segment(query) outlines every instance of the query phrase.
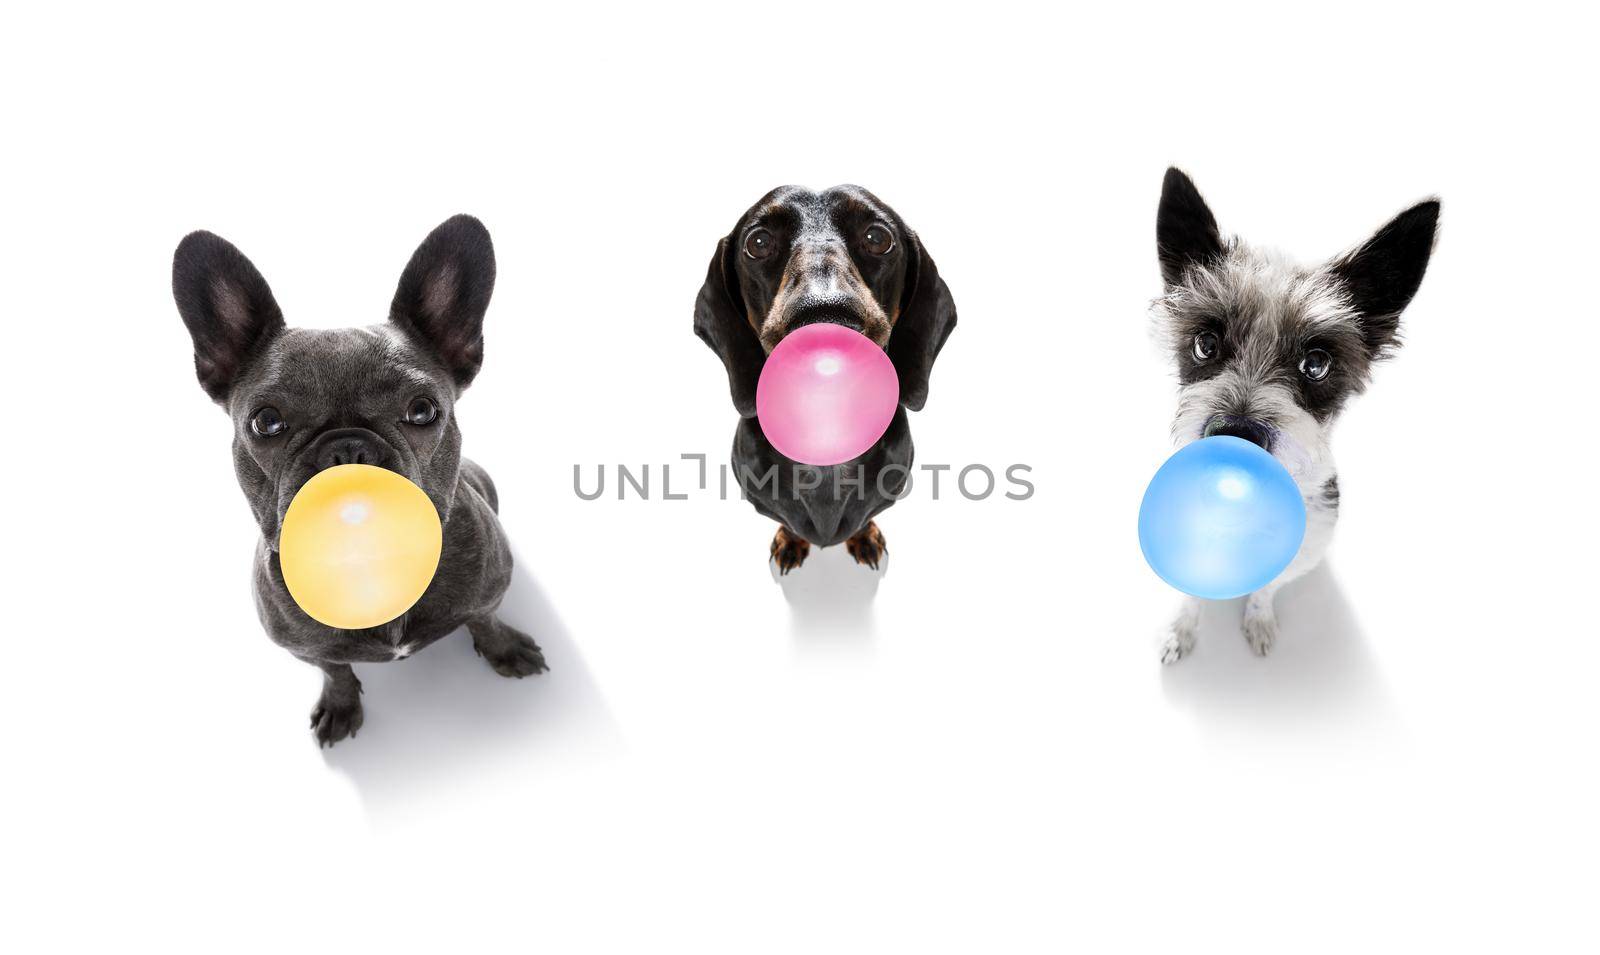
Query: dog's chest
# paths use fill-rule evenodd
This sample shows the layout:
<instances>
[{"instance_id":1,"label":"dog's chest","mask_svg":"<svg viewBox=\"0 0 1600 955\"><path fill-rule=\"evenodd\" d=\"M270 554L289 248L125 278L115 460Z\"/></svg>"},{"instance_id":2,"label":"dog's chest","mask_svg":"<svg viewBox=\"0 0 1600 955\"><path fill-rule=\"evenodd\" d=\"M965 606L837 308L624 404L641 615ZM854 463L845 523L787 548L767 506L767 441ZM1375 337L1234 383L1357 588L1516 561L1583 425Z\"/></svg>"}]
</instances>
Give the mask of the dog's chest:
<instances>
[{"instance_id":1,"label":"dog's chest","mask_svg":"<svg viewBox=\"0 0 1600 955\"><path fill-rule=\"evenodd\" d=\"M339 650L358 661L381 662L404 660L426 647L438 638L441 628L421 619L414 611L382 626L359 631L333 631L337 636L334 641Z\"/></svg>"},{"instance_id":2,"label":"dog's chest","mask_svg":"<svg viewBox=\"0 0 1600 955\"><path fill-rule=\"evenodd\" d=\"M411 613L383 626L361 630L323 629L320 636L312 635L313 655L318 658L345 658L352 662L386 662L406 659L430 643L424 632L434 629L419 625Z\"/></svg>"},{"instance_id":3,"label":"dog's chest","mask_svg":"<svg viewBox=\"0 0 1600 955\"><path fill-rule=\"evenodd\" d=\"M397 660L407 658L417 648L409 638L406 624L408 615L402 616L378 629L369 636Z\"/></svg>"},{"instance_id":4,"label":"dog's chest","mask_svg":"<svg viewBox=\"0 0 1600 955\"><path fill-rule=\"evenodd\" d=\"M404 660L425 648L454 629L456 621L443 621L420 605L388 624L365 631L344 631L345 635L360 646L363 655L372 657L377 662L388 660Z\"/></svg>"}]
</instances>

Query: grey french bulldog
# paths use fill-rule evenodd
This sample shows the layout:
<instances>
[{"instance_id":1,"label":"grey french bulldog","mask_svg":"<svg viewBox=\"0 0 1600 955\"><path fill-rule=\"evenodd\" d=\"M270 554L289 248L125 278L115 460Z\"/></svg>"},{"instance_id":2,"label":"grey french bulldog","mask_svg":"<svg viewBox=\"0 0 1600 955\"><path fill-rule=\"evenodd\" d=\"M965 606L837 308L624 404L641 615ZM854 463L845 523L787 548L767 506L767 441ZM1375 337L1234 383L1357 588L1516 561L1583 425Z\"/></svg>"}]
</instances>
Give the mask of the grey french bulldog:
<instances>
[{"instance_id":1,"label":"grey french bulldog","mask_svg":"<svg viewBox=\"0 0 1600 955\"><path fill-rule=\"evenodd\" d=\"M271 640L324 672L324 687L310 718L317 741L325 747L357 733L363 722L360 685L350 664L400 660L465 625L477 650L499 675L521 677L547 670L536 642L494 616L511 580L512 556L499 520L497 491L484 469L462 457L455 402L480 370L483 354L482 323L497 273L490 235L479 220L462 214L442 223L418 247L402 274L386 324L335 330L288 328L268 285L253 264L232 244L206 231L185 236L174 255L172 292L193 341L200 385L232 418L234 470L261 530L254 567L254 589L259 616ZM427 492L443 522L443 548L437 574L420 600L401 617L383 626L364 630L338 630L314 621L291 599L281 574L277 551L280 523L293 496L312 475L332 466L354 463L383 467L399 473Z\"/></svg>"}]
</instances>

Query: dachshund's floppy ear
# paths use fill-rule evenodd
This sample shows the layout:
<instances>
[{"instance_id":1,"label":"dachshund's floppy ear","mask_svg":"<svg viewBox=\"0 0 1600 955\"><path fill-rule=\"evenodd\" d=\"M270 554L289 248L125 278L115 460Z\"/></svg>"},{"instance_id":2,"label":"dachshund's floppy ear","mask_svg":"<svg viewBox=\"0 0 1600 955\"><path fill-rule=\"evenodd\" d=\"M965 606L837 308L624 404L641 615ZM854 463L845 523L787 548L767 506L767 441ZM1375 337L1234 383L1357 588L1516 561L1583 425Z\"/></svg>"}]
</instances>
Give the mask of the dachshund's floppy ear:
<instances>
[{"instance_id":1,"label":"dachshund's floppy ear","mask_svg":"<svg viewBox=\"0 0 1600 955\"><path fill-rule=\"evenodd\" d=\"M905 283L901 309L892 331L886 350L896 369L900 383L900 403L912 411L922 410L927 399L931 371L936 358L957 323L957 313L950 291L938 273L937 267L916 235L908 230L908 252L911 256Z\"/></svg>"},{"instance_id":2,"label":"dachshund's floppy ear","mask_svg":"<svg viewBox=\"0 0 1600 955\"><path fill-rule=\"evenodd\" d=\"M482 322L492 294L496 275L495 255L489 233L477 218L457 214L434 229L415 251L401 277L391 306L390 321L434 353L450 372L459 388L465 388L479 371L483 358Z\"/></svg>"},{"instance_id":3,"label":"dachshund's floppy ear","mask_svg":"<svg viewBox=\"0 0 1600 955\"><path fill-rule=\"evenodd\" d=\"M258 348L285 328L284 318L265 280L251 262L232 244L211 232L197 231L185 237L175 250L172 279L173 294L181 316L193 339L196 373L204 390L217 402L224 403L235 380Z\"/></svg>"},{"instance_id":4,"label":"dachshund's floppy ear","mask_svg":"<svg viewBox=\"0 0 1600 955\"><path fill-rule=\"evenodd\" d=\"M694 332L718 355L726 368L733 403L741 416L747 418L756 416L755 394L758 378L766 356L747 318L734 264L730 259L731 239L726 237L719 242L696 302L694 318Z\"/></svg>"}]
</instances>

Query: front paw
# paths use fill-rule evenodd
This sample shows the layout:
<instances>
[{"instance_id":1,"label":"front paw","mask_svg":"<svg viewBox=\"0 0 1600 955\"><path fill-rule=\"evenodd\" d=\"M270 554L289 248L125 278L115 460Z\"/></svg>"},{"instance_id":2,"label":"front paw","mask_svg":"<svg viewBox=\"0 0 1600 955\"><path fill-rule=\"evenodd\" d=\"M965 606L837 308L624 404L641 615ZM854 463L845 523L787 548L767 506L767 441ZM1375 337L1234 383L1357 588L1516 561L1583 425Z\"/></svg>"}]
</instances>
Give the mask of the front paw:
<instances>
[{"instance_id":1,"label":"front paw","mask_svg":"<svg viewBox=\"0 0 1600 955\"><path fill-rule=\"evenodd\" d=\"M1242 630L1252 650L1256 655L1265 657L1273 650L1278 634L1278 625L1274 615L1268 612L1253 614L1247 613L1243 619Z\"/></svg>"},{"instance_id":2,"label":"front paw","mask_svg":"<svg viewBox=\"0 0 1600 955\"><path fill-rule=\"evenodd\" d=\"M484 626L470 627L476 652L486 660L494 671L501 676L519 678L546 672L548 668L541 649L532 638L501 622L495 620Z\"/></svg>"},{"instance_id":3,"label":"front paw","mask_svg":"<svg viewBox=\"0 0 1600 955\"><path fill-rule=\"evenodd\" d=\"M874 570L878 569L880 561L887 552L885 538L875 523L869 521L866 527L846 541L846 548L851 557L859 564L865 565Z\"/></svg>"},{"instance_id":4,"label":"front paw","mask_svg":"<svg viewBox=\"0 0 1600 955\"><path fill-rule=\"evenodd\" d=\"M1195 633L1191 630L1179 630L1175 629L1162 646L1161 661L1164 665L1176 664L1192 652L1196 643Z\"/></svg>"},{"instance_id":5,"label":"front paw","mask_svg":"<svg viewBox=\"0 0 1600 955\"><path fill-rule=\"evenodd\" d=\"M790 532L785 527L780 527L775 535L770 548L770 559L778 568L781 575L785 575L790 571L801 566L809 554L810 542Z\"/></svg>"},{"instance_id":6,"label":"front paw","mask_svg":"<svg viewBox=\"0 0 1600 955\"><path fill-rule=\"evenodd\" d=\"M363 724L364 716L359 697L346 699L323 694L310 715L310 725L320 747L329 747L348 737L355 737Z\"/></svg>"}]
</instances>

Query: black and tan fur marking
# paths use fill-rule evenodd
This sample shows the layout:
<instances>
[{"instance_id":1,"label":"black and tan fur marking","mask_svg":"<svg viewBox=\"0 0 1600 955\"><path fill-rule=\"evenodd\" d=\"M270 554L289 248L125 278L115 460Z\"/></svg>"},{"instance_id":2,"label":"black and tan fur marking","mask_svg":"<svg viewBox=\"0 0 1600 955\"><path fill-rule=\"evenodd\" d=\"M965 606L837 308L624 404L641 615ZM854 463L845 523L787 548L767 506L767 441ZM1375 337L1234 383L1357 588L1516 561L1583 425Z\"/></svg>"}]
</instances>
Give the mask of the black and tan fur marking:
<instances>
[{"instance_id":1,"label":"black and tan fur marking","mask_svg":"<svg viewBox=\"0 0 1600 955\"><path fill-rule=\"evenodd\" d=\"M905 411L924 408L934 361L957 322L952 296L920 239L897 214L865 189L846 185L818 193L792 186L776 188L747 210L717 246L696 303L694 331L723 361L734 406L741 416L734 443L733 466L742 487L758 511L781 523L770 553L783 572L798 566L809 552L792 541L827 546L860 538L849 549L859 562L875 568L886 548L871 518L892 504L905 480L879 480L879 476L909 473L913 452ZM816 322L833 322L853 328L884 348L899 374L901 408L883 438L857 460L795 476L796 463L776 452L755 422L755 386L767 354L793 329ZM848 481L862 480L859 495L850 484L842 498L837 491L841 469ZM774 465L780 472L777 481L760 482Z\"/></svg>"}]
</instances>

